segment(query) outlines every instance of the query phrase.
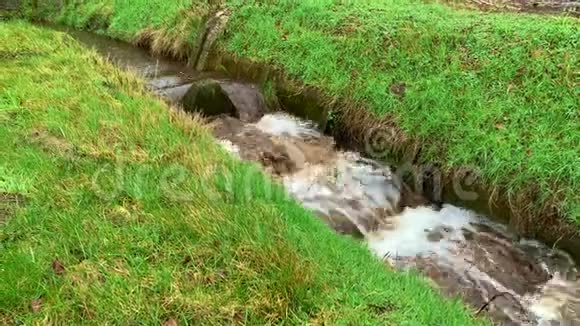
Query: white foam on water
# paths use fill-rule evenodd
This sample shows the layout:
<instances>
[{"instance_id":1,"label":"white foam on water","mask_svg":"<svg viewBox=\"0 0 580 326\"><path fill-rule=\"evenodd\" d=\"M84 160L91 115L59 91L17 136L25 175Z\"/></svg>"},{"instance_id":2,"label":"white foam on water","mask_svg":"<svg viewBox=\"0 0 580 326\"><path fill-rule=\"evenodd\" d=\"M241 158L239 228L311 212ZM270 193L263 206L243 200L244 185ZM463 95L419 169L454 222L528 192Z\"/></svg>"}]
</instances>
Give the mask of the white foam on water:
<instances>
[{"instance_id":1,"label":"white foam on water","mask_svg":"<svg viewBox=\"0 0 580 326\"><path fill-rule=\"evenodd\" d=\"M378 210L383 209L394 210L400 198L399 188L394 183L389 169L378 166L367 161L362 161L357 154L350 152L339 152L335 160L322 164L306 165L301 171L284 176L283 181L287 191L306 207L327 216L337 212L346 217L364 233L368 230L362 225L369 225L371 220L379 218Z\"/></svg>"},{"instance_id":2,"label":"white foam on water","mask_svg":"<svg viewBox=\"0 0 580 326\"><path fill-rule=\"evenodd\" d=\"M570 321L571 318L577 318L572 325L580 325L580 292L580 280L568 280L561 273L556 272L550 280L543 285L539 293L529 294L524 297L528 310L536 316L540 325L555 321Z\"/></svg>"},{"instance_id":3,"label":"white foam on water","mask_svg":"<svg viewBox=\"0 0 580 326\"><path fill-rule=\"evenodd\" d=\"M536 316L539 324L547 324L551 321L556 321L564 319L562 315L558 309L565 303L555 298L550 297L546 298L540 298L538 297L534 303L529 306L529 310Z\"/></svg>"},{"instance_id":4,"label":"white foam on water","mask_svg":"<svg viewBox=\"0 0 580 326\"><path fill-rule=\"evenodd\" d=\"M445 204L440 211L427 207L407 208L397 216L396 228L391 230L380 230L367 235L367 244L370 250L380 258L386 259L396 266L396 258L430 257L440 265L450 268L458 275L472 283L474 288L478 288L487 300L497 293L508 293L510 298L518 302L525 311L507 306L497 306L513 321L517 321L521 325L547 325L552 322L561 322L578 315L580 308L580 281L566 281L558 272L546 283L540 286L542 290L524 295L520 295L471 263L473 259L473 252L461 244L467 243L462 230L466 229L477 233L471 223L483 223L492 227L496 224L492 222L488 223L472 211L451 205ZM573 261L567 254L550 248L536 241L523 239L519 241L520 246L533 246L537 251L534 255L547 272L561 271L578 272ZM427 233L436 229L443 237L437 241L429 241ZM493 292L488 292L483 284L491 285ZM580 320L575 322L580 324Z\"/></svg>"},{"instance_id":5,"label":"white foam on water","mask_svg":"<svg viewBox=\"0 0 580 326\"><path fill-rule=\"evenodd\" d=\"M299 138L312 137L319 137L322 135L316 129L312 122L305 121L284 113L273 113L264 115L255 125L256 128L265 133L275 136L286 136Z\"/></svg>"},{"instance_id":6,"label":"white foam on water","mask_svg":"<svg viewBox=\"0 0 580 326\"><path fill-rule=\"evenodd\" d=\"M368 246L378 257L393 256L405 257L428 256L434 254L444 256L452 254L451 249L455 246L458 241L465 241L461 228L466 228L471 229L470 222L476 221L476 218L472 212L455 206L446 204L438 211L430 207L423 206L414 208L406 208L401 214L396 217L397 221L397 228L393 230L382 230L372 233L368 238ZM427 236L429 231L438 231L444 236L440 241L430 241Z\"/></svg>"},{"instance_id":7,"label":"white foam on water","mask_svg":"<svg viewBox=\"0 0 580 326\"><path fill-rule=\"evenodd\" d=\"M374 166L359 162L357 156L353 156L352 153L346 152L338 154L336 159L328 164L320 164L306 165L302 170L284 177L284 183L289 191L300 199L316 197L334 196L339 202L348 199L361 201L361 205L379 208L399 200L400 194L399 190L392 180L390 171L386 168L378 169Z\"/></svg>"}]
</instances>

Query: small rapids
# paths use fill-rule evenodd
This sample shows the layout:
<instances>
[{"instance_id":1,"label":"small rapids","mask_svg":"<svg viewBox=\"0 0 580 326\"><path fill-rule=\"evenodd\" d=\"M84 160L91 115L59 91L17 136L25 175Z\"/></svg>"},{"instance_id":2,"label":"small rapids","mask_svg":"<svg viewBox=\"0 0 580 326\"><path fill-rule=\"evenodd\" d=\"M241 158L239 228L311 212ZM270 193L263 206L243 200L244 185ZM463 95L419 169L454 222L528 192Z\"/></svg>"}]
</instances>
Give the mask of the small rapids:
<instances>
[{"instance_id":1,"label":"small rapids","mask_svg":"<svg viewBox=\"0 0 580 326\"><path fill-rule=\"evenodd\" d=\"M489 315L502 324L529 325L548 325L557 321L580 324L580 280L576 280L577 270L573 260L565 253L528 239L522 239L509 232L506 227L474 212L448 204L434 205L409 191L394 175L390 169L355 152L337 150L332 139L318 132L313 124L283 113L265 114L256 123L245 123L229 116L221 116L214 121L214 133L225 149L242 159L257 162L286 188L289 193L305 207L311 210L337 232L362 237L372 252L395 268L402 270L416 269L431 279L439 290L450 296L460 295L471 305L485 309Z\"/></svg>"}]
</instances>

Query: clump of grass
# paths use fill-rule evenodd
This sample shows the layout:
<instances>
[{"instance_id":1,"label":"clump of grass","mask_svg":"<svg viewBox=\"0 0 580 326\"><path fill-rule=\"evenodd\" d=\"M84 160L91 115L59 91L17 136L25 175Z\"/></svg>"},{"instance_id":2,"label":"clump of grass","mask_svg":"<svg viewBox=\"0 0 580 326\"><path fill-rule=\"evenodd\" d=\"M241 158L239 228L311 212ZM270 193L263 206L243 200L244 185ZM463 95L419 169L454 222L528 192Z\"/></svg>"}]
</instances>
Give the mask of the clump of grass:
<instances>
[{"instance_id":1,"label":"clump of grass","mask_svg":"<svg viewBox=\"0 0 580 326\"><path fill-rule=\"evenodd\" d=\"M234 160L219 148L199 118L170 110L164 103L148 94L139 78L118 70L65 35L18 22L0 24L2 60L0 67L0 113L11 118L0 123L0 165L2 173L0 191L26 192L26 205L16 210L6 224L0 226L0 322L4 324L70 323L119 324L139 323L161 324L167 321L196 324L304 324L309 323L358 324L477 325L458 301L444 301L417 275L392 273L354 240L337 236L285 195L281 188L267 180L257 167Z\"/></svg>"},{"instance_id":2,"label":"clump of grass","mask_svg":"<svg viewBox=\"0 0 580 326\"><path fill-rule=\"evenodd\" d=\"M197 33L199 29L203 28L203 22L209 11L209 6L204 4L196 5L186 6L180 9L175 17L176 22L172 24L173 28L168 29L163 26L156 27L152 26L139 30L137 36L133 38L133 42L144 45L150 48L153 53L170 56L180 60L187 60L192 54L195 42L197 39Z\"/></svg>"}]
</instances>

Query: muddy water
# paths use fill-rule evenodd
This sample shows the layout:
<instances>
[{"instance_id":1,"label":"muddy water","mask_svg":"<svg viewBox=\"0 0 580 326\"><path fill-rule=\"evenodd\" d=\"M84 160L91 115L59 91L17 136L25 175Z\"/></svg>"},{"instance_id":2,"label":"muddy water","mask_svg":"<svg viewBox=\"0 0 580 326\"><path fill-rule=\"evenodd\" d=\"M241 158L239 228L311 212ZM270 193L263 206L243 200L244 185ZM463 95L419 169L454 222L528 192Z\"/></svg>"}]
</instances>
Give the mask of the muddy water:
<instances>
[{"instance_id":1,"label":"muddy water","mask_svg":"<svg viewBox=\"0 0 580 326\"><path fill-rule=\"evenodd\" d=\"M256 161L286 188L290 194L338 232L363 238L370 250L396 268L403 270L417 269L433 280L437 288L447 295L459 295L475 307L485 307L487 313L502 324L531 325L541 324L543 320L566 320L577 318L580 305L580 284L576 278L577 268L571 257L564 252L550 248L536 241L521 238L509 232L507 227L472 211L448 204L439 205L431 204L405 191L405 187L388 168L355 152L337 150L331 139L320 133L309 123L283 113L266 114L256 123L244 123L230 117L216 119L216 135L227 150L242 159Z\"/></svg>"},{"instance_id":2,"label":"muddy water","mask_svg":"<svg viewBox=\"0 0 580 326\"><path fill-rule=\"evenodd\" d=\"M266 114L256 121L244 121L228 116L220 116L214 119L214 134L224 148L241 159L257 162L298 201L313 212L337 232L361 238L372 252L389 264L401 270L416 269L426 275L441 292L451 296L460 296L482 314L487 314L499 323L507 325L547 325L554 321L566 321L568 325L580 325L580 282L576 265L568 254L530 239L522 239L509 231L507 227L475 212L450 204L436 205L413 193L386 167L355 152L338 149L333 139L321 133L314 124L283 113ZM145 50L88 33L69 31L79 41L92 47L121 66L130 68L148 79L151 90L166 97L169 102L179 103L193 81L204 77L178 62L150 56Z\"/></svg>"},{"instance_id":3,"label":"muddy water","mask_svg":"<svg viewBox=\"0 0 580 326\"><path fill-rule=\"evenodd\" d=\"M171 102L176 103L180 101L194 81L208 77L225 77L216 73L203 73L197 72L183 63L169 58L151 55L146 49L135 46L131 44L95 34L70 28L65 26L48 24L43 26L67 33L83 44L94 49L120 67L131 70L144 77L152 91L165 97Z\"/></svg>"}]
</instances>

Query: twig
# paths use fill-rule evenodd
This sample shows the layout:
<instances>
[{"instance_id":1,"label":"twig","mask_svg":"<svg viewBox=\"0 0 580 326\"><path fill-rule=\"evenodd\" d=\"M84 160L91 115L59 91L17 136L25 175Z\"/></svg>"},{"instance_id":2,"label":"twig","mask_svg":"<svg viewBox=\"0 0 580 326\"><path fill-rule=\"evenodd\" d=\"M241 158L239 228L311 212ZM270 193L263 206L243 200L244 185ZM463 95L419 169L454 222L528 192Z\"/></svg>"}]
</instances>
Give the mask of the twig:
<instances>
[{"instance_id":1,"label":"twig","mask_svg":"<svg viewBox=\"0 0 580 326\"><path fill-rule=\"evenodd\" d=\"M510 294L509 292L500 292L502 293L498 293L491 297L486 303L481 306L475 314L476 316L478 315L485 309L496 299L501 296L504 296Z\"/></svg>"},{"instance_id":2,"label":"twig","mask_svg":"<svg viewBox=\"0 0 580 326\"><path fill-rule=\"evenodd\" d=\"M564 234L560 236L554 243L552 247L552 249L556 249L557 246L560 241L564 238L565 234Z\"/></svg>"}]
</instances>

